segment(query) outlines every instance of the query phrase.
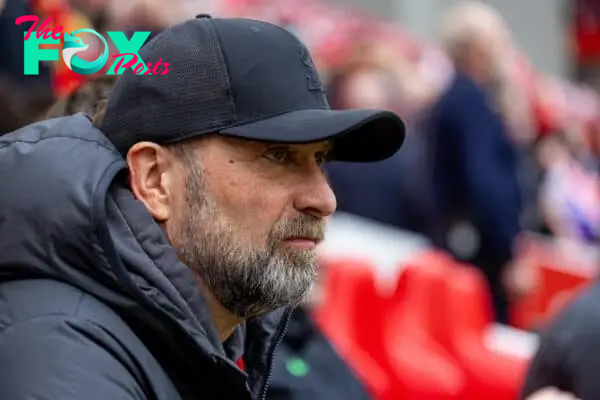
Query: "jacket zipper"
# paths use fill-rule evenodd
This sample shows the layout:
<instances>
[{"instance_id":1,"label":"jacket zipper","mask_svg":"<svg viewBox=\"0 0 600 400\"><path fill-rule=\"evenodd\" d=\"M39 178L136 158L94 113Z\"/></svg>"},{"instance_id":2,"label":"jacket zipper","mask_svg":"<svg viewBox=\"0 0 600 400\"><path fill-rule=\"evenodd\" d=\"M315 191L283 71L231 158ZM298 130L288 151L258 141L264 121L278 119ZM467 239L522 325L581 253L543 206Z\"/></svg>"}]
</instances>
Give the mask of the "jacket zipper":
<instances>
[{"instance_id":1,"label":"jacket zipper","mask_svg":"<svg viewBox=\"0 0 600 400\"><path fill-rule=\"evenodd\" d=\"M270 352L268 358L268 372L267 377L265 380L260 398L262 400L266 400L267 396L267 392L272 378L272 367L273 361L276 351L283 339L286 334L288 327L289 321L294 310L287 312L282 330L279 335Z\"/></svg>"}]
</instances>

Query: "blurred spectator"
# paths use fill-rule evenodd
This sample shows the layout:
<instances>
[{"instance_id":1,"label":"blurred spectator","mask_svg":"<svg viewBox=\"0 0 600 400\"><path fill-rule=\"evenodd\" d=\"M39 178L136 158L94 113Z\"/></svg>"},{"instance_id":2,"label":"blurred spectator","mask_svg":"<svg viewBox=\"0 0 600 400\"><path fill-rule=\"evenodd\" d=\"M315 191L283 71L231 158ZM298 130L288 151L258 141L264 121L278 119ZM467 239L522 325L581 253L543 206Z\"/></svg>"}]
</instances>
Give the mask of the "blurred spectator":
<instances>
[{"instance_id":1,"label":"blurred spectator","mask_svg":"<svg viewBox=\"0 0 600 400\"><path fill-rule=\"evenodd\" d=\"M87 82L82 85L69 96L56 102L48 114L49 118L57 117L66 115L70 115L81 112L87 113L91 115L95 115L100 101L107 98L111 91L119 75L103 75Z\"/></svg>"},{"instance_id":2,"label":"blurred spectator","mask_svg":"<svg viewBox=\"0 0 600 400\"><path fill-rule=\"evenodd\" d=\"M50 68L46 63L40 63L39 74L35 75L24 75L24 51L23 40L25 32L29 29L29 25L16 25L15 21L18 16L35 14L28 2L20 0L5 0L0 2L0 36L2 40L0 44L0 89L0 134L9 132L41 118L55 100L52 90Z\"/></svg>"},{"instance_id":3,"label":"blurred spectator","mask_svg":"<svg viewBox=\"0 0 600 400\"><path fill-rule=\"evenodd\" d=\"M0 3L0 36L2 40L0 44L0 77L5 77L11 80L14 85L23 89L31 90L38 93L51 92L51 79L50 68L47 63L41 62L39 68L39 74L33 75L24 75L24 47L23 42L25 34L30 27L30 23L19 25L15 25L15 20L19 17L25 15L35 15L36 13L29 1L19 0L5 0Z\"/></svg>"},{"instance_id":4,"label":"blurred spectator","mask_svg":"<svg viewBox=\"0 0 600 400\"><path fill-rule=\"evenodd\" d=\"M550 231L554 236L572 239L583 242L597 242L599 230L600 226L600 189L597 174L586 169L583 163L578 160L569 142L561 135L556 134L541 141L538 147L539 162L545 173L540 192L540 211Z\"/></svg>"},{"instance_id":5,"label":"blurred spectator","mask_svg":"<svg viewBox=\"0 0 600 400\"><path fill-rule=\"evenodd\" d=\"M24 88L16 81L10 78L5 77L0 79L0 120L0 135L10 132L29 124L43 119L55 100L51 92L43 88L35 87Z\"/></svg>"},{"instance_id":6,"label":"blurred spectator","mask_svg":"<svg viewBox=\"0 0 600 400\"><path fill-rule=\"evenodd\" d=\"M331 184L338 200L338 210L357 215L399 228L417 231L423 226L423 216L416 187L412 187L415 172L412 167L417 163L422 154L417 147L419 144L412 132L408 133L403 151L386 160L368 165L357 163L329 163L326 167ZM348 108L371 108L394 109L403 108L398 104L411 102L402 98L397 76L392 72L376 63L367 63L352 65L347 69L334 74L330 81L329 90L330 102L333 108L341 109Z\"/></svg>"},{"instance_id":7,"label":"blurred spectator","mask_svg":"<svg viewBox=\"0 0 600 400\"><path fill-rule=\"evenodd\" d=\"M356 400L368 400L370 397L363 386L350 368L338 354L311 318L308 310L302 307L295 311L289 323L287 332L278 348L274 362L272 379L269 388L267 398L273 400L292 400L296 399L327 400L333 399Z\"/></svg>"},{"instance_id":8,"label":"blurred spectator","mask_svg":"<svg viewBox=\"0 0 600 400\"><path fill-rule=\"evenodd\" d=\"M513 257L513 246L520 229L521 196L517 173L516 156L509 132L502 116L502 108L498 95L498 88L503 79L506 68L503 63L509 55L507 29L500 15L490 7L480 2L464 2L450 10L442 24L443 43L455 67L456 75L431 111L427 129L431 147L432 180L435 204L431 217L431 236L437 244L449 250L456 256L475 265L484 272L490 284L497 320L507 323L508 317L508 294L505 282L515 282L515 279L505 279L505 275L512 274L515 268L507 266Z\"/></svg>"},{"instance_id":9,"label":"blurred spectator","mask_svg":"<svg viewBox=\"0 0 600 400\"><path fill-rule=\"evenodd\" d=\"M74 10L87 16L95 29L99 31L105 31L109 22L108 9L109 0L69 0L70 5Z\"/></svg>"},{"instance_id":10,"label":"blurred spectator","mask_svg":"<svg viewBox=\"0 0 600 400\"><path fill-rule=\"evenodd\" d=\"M120 29L133 32L147 30L154 33L172 25L194 17L194 15L181 15L182 1L178 0L170 0L167 7L162 0L129 0L126 2L114 0L108 0L106 11L111 26L116 26Z\"/></svg>"}]
</instances>

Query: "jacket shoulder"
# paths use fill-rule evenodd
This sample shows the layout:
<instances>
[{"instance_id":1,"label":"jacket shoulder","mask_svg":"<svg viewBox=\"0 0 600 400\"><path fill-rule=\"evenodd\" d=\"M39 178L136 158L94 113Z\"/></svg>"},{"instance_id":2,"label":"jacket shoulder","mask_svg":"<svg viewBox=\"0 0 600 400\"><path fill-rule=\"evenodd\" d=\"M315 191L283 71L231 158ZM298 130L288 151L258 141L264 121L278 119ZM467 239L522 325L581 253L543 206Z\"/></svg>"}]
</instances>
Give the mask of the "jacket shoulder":
<instances>
[{"instance_id":1,"label":"jacket shoulder","mask_svg":"<svg viewBox=\"0 0 600 400\"><path fill-rule=\"evenodd\" d=\"M46 279L28 279L4 282L0 283L0 332L9 327L32 320L44 318L69 320L74 321L86 321L118 330L127 329L126 324L108 306L77 288L71 285L54 280Z\"/></svg>"},{"instance_id":2,"label":"jacket shoulder","mask_svg":"<svg viewBox=\"0 0 600 400\"><path fill-rule=\"evenodd\" d=\"M0 381L0 387L9 394L8 399L43 398L48 393L57 393L54 397L66 400L84 398L95 400L110 398L143 400L157 395L157 389L176 394L165 374L149 352L118 314L100 301L77 288L61 282L49 280L24 280L0 283ZM66 376L70 381L64 382Z\"/></svg>"},{"instance_id":3,"label":"jacket shoulder","mask_svg":"<svg viewBox=\"0 0 600 400\"><path fill-rule=\"evenodd\" d=\"M42 120L22 127L12 132L5 134L0 137L0 147L6 146L15 143L35 143L49 139L64 138L74 139L91 143L104 148L110 152L118 156L118 151L105 135L92 125L90 118L86 114L75 114L75 115Z\"/></svg>"}]
</instances>

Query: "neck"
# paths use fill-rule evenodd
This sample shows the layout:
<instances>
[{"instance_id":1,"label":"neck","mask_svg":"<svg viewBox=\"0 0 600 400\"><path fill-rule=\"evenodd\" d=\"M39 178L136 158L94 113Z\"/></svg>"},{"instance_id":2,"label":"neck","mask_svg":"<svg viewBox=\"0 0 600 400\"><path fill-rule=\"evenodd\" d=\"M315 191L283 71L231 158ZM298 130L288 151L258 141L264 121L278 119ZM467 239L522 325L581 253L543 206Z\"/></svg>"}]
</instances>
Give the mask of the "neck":
<instances>
[{"instance_id":1,"label":"neck","mask_svg":"<svg viewBox=\"0 0 600 400\"><path fill-rule=\"evenodd\" d=\"M233 314L220 304L206 287L200 278L198 280L202 291L206 300L212 320L218 335L221 342L225 342L233 333L238 325L242 322L243 319Z\"/></svg>"},{"instance_id":2,"label":"neck","mask_svg":"<svg viewBox=\"0 0 600 400\"><path fill-rule=\"evenodd\" d=\"M210 313L221 342L225 342L233 333L236 328L242 321L242 319L234 315L225 309L220 303L213 299L210 299L208 303Z\"/></svg>"},{"instance_id":3,"label":"neck","mask_svg":"<svg viewBox=\"0 0 600 400\"><path fill-rule=\"evenodd\" d=\"M468 63L457 63L455 66L457 71L461 74L468 77L474 81L477 85L483 88L490 86L490 80L488 75L484 73L481 69L476 68L475 66Z\"/></svg>"}]
</instances>

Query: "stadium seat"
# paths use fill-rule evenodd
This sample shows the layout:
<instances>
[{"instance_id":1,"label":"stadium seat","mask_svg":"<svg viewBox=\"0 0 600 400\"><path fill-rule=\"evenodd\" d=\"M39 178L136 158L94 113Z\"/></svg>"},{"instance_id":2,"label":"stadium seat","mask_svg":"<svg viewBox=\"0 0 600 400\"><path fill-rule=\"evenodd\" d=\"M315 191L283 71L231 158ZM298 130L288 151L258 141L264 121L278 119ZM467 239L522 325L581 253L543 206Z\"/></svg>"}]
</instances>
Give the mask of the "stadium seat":
<instances>
[{"instance_id":1,"label":"stadium seat","mask_svg":"<svg viewBox=\"0 0 600 400\"><path fill-rule=\"evenodd\" d=\"M485 281L481 273L474 268L465 266L457 266L448 281L446 298L444 302L448 321L447 338L439 340L441 344L446 346L456 359L465 374L468 391L464 398L494 400L512 400L516 398L525 376L528 360L514 356L500 353L487 348L484 342L484 335L487 328L492 322L492 313L490 295Z\"/></svg>"},{"instance_id":2,"label":"stadium seat","mask_svg":"<svg viewBox=\"0 0 600 400\"><path fill-rule=\"evenodd\" d=\"M353 369L375 399L388 399L391 388L390 382L386 373L371 355L358 346L351 331L359 325L361 330L367 328L354 322L353 319L357 317L355 306L356 298L361 296L358 292L362 285L358 282L372 281L374 268L364 261L352 259L338 259L324 262L324 304L317 309L314 314L316 322L335 347L338 352Z\"/></svg>"},{"instance_id":3,"label":"stadium seat","mask_svg":"<svg viewBox=\"0 0 600 400\"><path fill-rule=\"evenodd\" d=\"M357 342L382 365L392 379L393 395L387 399L413 399L417 400L438 399L460 399L463 386L463 375L443 349L430 338L429 330L436 323L439 286L443 285L444 277L435 267L419 266L406 266L400 277L395 296L387 299L377 295L373 281L361 281L360 296L357 300L356 313L363 316L362 326L370 329L353 329L358 334Z\"/></svg>"}]
</instances>

